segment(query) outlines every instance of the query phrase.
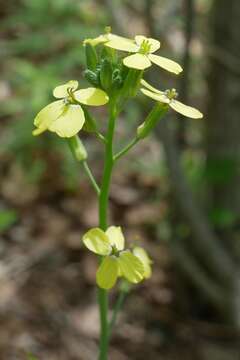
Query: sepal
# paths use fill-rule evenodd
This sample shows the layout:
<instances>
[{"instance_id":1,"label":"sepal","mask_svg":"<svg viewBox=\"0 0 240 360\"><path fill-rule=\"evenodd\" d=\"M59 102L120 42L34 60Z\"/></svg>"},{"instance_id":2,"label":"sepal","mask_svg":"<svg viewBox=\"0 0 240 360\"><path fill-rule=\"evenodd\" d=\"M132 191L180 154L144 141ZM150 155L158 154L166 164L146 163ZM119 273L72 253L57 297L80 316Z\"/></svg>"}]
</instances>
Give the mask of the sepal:
<instances>
[{"instance_id":1,"label":"sepal","mask_svg":"<svg viewBox=\"0 0 240 360\"><path fill-rule=\"evenodd\" d=\"M71 151L76 160L80 162L86 160L88 155L87 156L87 152L82 142L78 136L76 135L68 139L67 140Z\"/></svg>"},{"instance_id":2,"label":"sepal","mask_svg":"<svg viewBox=\"0 0 240 360\"><path fill-rule=\"evenodd\" d=\"M152 130L156 125L161 118L165 115L168 110L168 105L159 103L157 103L149 114L146 119L137 129L137 138L140 139L144 139Z\"/></svg>"}]
</instances>

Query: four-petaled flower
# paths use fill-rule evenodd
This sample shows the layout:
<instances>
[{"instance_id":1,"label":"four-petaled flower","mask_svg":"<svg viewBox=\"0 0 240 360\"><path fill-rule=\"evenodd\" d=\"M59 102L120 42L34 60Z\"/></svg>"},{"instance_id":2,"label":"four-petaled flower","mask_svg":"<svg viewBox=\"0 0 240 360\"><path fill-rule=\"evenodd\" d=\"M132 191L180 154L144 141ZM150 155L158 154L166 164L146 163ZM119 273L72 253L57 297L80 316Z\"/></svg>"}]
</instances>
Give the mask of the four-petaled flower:
<instances>
[{"instance_id":1,"label":"four-petaled flower","mask_svg":"<svg viewBox=\"0 0 240 360\"><path fill-rule=\"evenodd\" d=\"M78 86L78 81L72 80L65 84L56 87L53 91L53 96L58 99L62 99L51 103L42 109L37 115L34 120L34 124L37 128L33 131L33 135L38 135L47 130L57 133L60 137L67 138L73 137L75 135L81 130L85 122L84 112L80 104L94 106L100 106L106 104L109 99L107 95L103 90L89 87L85 89L77 90Z\"/></svg>"},{"instance_id":2,"label":"four-petaled flower","mask_svg":"<svg viewBox=\"0 0 240 360\"><path fill-rule=\"evenodd\" d=\"M177 93L175 89L169 90L167 90L164 92L157 89L148 83L144 80L141 80L141 84L145 87L140 89L142 93L143 93L147 96L161 103L167 104L169 106L174 110L179 113L187 117L196 119L198 118L202 118L203 114L198 110L192 107L188 106L177 100L176 101Z\"/></svg>"},{"instance_id":3,"label":"four-petaled flower","mask_svg":"<svg viewBox=\"0 0 240 360\"><path fill-rule=\"evenodd\" d=\"M121 228L114 226L110 226L105 232L99 228L94 228L88 231L83 237L83 242L88 249L96 254L103 256L103 259L97 272L96 279L98 286L105 289L110 289L115 285L117 278L122 276L132 283L137 283L144 279L151 276L151 269L150 267L151 261L145 251L141 248L137 247L132 252L129 250L124 250L125 240Z\"/></svg>"},{"instance_id":4,"label":"four-petaled flower","mask_svg":"<svg viewBox=\"0 0 240 360\"><path fill-rule=\"evenodd\" d=\"M178 74L183 70L181 66L177 63L167 58L152 54L160 48L160 41L140 35L136 35L134 40L123 38L118 37L114 38L109 37L108 41L104 41L104 45L111 48L128 52L135 54L125 57L123 60L124 65L130 68L138 69L139 70L143 70L151 66L151 63L153 63L168 71L173 73Z\"/></svg>"}]
</instances>

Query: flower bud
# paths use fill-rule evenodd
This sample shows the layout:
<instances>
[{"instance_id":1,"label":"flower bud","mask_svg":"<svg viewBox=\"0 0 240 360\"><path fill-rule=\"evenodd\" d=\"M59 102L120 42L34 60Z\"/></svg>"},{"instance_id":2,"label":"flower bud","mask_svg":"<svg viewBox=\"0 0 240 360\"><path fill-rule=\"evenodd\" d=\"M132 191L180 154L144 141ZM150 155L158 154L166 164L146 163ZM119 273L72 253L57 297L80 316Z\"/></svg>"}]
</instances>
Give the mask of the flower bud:
<instances>
[{"instance_id":1,"label":"flower bud","mask_svg":"<svg viewBox=\"0 0 240 360\"><path fill-rule=\"evenodd\" d=\"M83 144L77 135L76 135L72 137L68 139L67 138L69 146L72 153L76 160L80 162L86 160L87 158L87 152Z\"/></svg>"},{"instance_id":2,"label":"flower bud","mask_svg":"<svg viewBox=\"0 0 240 360\"><path fill-rule=\"evenodd\" d=\"M140 139L144 139L151 131L156 125L159 120L163 117L168 110L168 105L159 103L157 103L149 114L146 119L137 129L137 138Z\"/></svg>"},{"instance_id":3,"label":"flower bud","mask_svg":"<svg viewBox=\"0 0 240 360\"><path fill-rule=\"evenodd\" d=\"M124 85L122 91L122 96L126 98L135 96L138 90L141 78L142 78L143 71L132 69L130 69L124 81Z\"/></svg>"},{"instance_id":4,"label":"flower bud","mask_svg":"<svg viewBox=\"0 0 240 360\"><path fill-rule=\"evenodd\" d=\"M114 87L119 88L122 86L123 82L121 74L120 69L115 69L112 74L112 84Z\"/></svg>"},{"instance_id":5,"label":"flower bud","mask_svg":"<svg viewBox=\"0 0 240 360\"><path fill-rule=\"evenodd\" d=\"M100 79L101 85L104 90L108 90L111 88L112 82L112 66L111 62L107 59L104 59L101 64L100 77Z\"/></svg>"},{"instance_id":6,"label":"flower bud","mask_svg":"<svg viewBox=\"0 0 240 360\"><path fill-rule=\"evenodd\" d=\"M83 130L87 131L85 132L89 132L93 133L97 132L97 127L94 119L90 114L87 109L83 106L82 106L84 113L85 118L85 122L83 126Z\"/></svg>"},{"instance_id":7,"label":"flower bud","mask_svg":"<svg viewBox=\"0 0 240 360\"><path fill-rule=\"evenodd\" d=\"M99 82L99 78L98 73L88 69L84 71L84 76L89 82L90 83L95 86L98 87L99 87L100 83Z\"/></svg>"},{"instance_id":8,"label":"flower bud","mask_svg":"<svg viewBox=\"0 0 240 360\"><path fill-rule=\"evenodd\" d=\"M85 46L85 51L87 67L88 69L93 71L95 70L98 63L98 59L97 54L95 49L90 43L86 43Z\"/></svg>"}]
</instances>

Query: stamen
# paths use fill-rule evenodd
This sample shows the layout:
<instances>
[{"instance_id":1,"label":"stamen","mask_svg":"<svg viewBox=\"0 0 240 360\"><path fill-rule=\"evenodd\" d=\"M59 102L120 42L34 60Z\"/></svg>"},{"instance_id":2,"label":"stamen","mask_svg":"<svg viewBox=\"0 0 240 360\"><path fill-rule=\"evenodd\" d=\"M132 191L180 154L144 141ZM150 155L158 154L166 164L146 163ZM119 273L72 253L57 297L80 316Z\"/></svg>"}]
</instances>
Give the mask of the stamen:
<instances>
[{"instance_id":1,"label":"stamen","mask_svg":"<svg viewBox=\"0 0 240 360\"><path fill-rule=\"evenodd\" d=\"M178 93L177 93L176 89L172 88L174 89L169 89L165 91L165 94L170 100L175 99L178 97Z\"/></svg>"}]
</instances>

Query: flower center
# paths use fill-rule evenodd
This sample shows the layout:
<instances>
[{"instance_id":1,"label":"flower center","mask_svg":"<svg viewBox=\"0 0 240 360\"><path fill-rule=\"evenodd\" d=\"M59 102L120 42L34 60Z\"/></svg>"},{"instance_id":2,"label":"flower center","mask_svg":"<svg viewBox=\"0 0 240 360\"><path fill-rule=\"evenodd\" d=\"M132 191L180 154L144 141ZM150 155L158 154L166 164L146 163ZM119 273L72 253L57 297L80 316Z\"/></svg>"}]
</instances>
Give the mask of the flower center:
<instances>
[{"instance_id":1,"label":"flower center","mask_svg":"<svg viewBox=\"0 0 240 360\"><path fill-rule=\"evenodd\" d=\"M66 105L73 104L76 102L74 95L74 88L72 87L71 87L67 88L68 97L67 95L64 99L64 102Z\"/></svg>"},{"instance_id":2,"label":"flower center","mask_svg":"<svg viewBox=\"0 0 240 360\"><path fill-rule=\"evenodd\" d=\"M142 54L148 54L150 52L151 46L150 42L146 39L147 40L143 40L140 46L139 53Z\"/></svg>"},{"instance_id":3,"label":"flower center","mask_svg":"<svg viewBox=\"0 0 240 360\"><path fill-rule=\"evenodd\" d=\"M119 251L115 245L112 245L112 251L111 255L119 256Z\"/></svg>"},{"instance_id":4,"label":"flower center","mask_svg":"<svg viewBox=\"0 0 240 360\"><path fill-rule=\"evenodd\" d=\"M165 91L165 94L170 100L175 99L178 97L178 93L177 93L176 89L172 88L174 89L169 89Z\"/></svg>"}]
</instances>

